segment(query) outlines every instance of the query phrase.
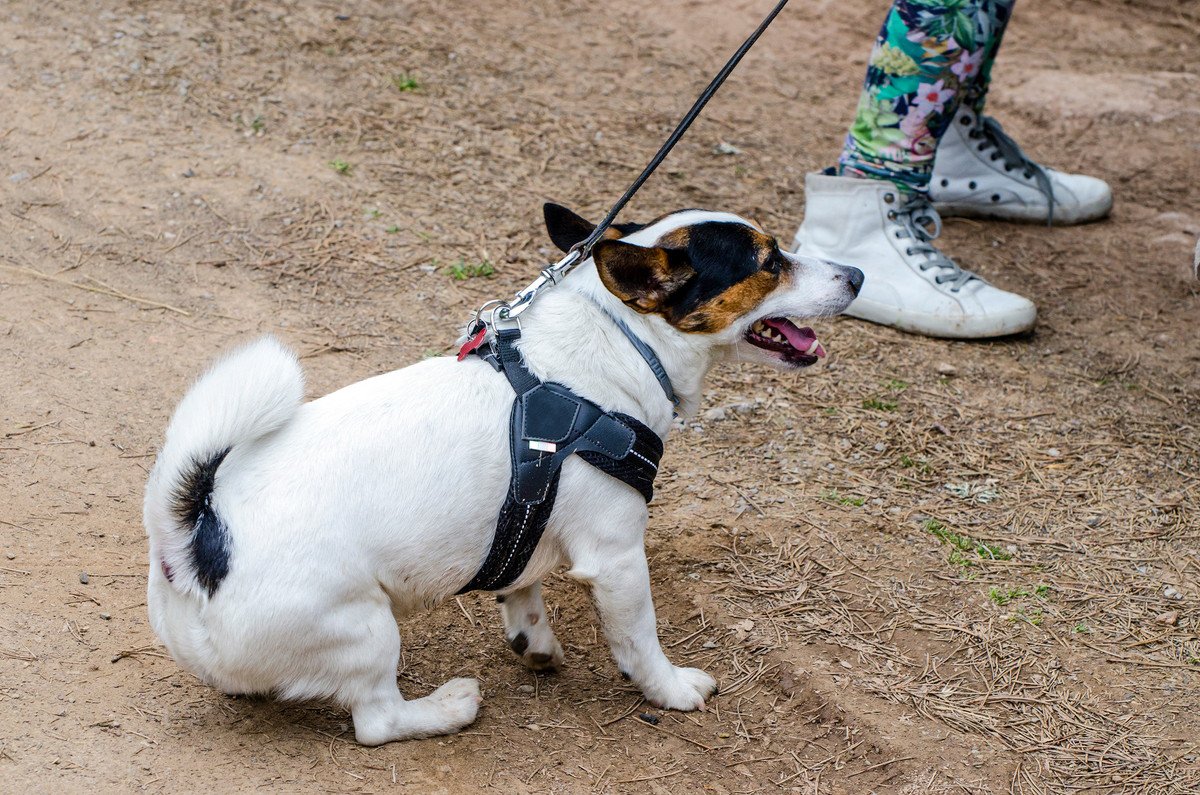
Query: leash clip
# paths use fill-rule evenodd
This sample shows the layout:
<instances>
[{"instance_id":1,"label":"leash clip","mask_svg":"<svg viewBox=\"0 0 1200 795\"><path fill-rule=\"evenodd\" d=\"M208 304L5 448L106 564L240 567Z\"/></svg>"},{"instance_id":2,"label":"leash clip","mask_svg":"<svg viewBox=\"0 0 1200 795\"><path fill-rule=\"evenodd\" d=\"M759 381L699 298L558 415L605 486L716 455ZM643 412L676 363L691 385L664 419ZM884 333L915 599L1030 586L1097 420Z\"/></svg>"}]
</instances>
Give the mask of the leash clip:
<instances>
[{"instance_id":1,"label":"leash clip","mask_svg":"<svg viewBox=\"0 0 1200 795\"><path fill-rule=\"evenodd\" d=\"M563 258L541 270L539 276L525 288L517 292L512 301L502 302L492 311L491 324L495 327L499 322L514 321L545 290L558 284L582 260L582 250L574 246Z\"/></svg>"}]
</instances>

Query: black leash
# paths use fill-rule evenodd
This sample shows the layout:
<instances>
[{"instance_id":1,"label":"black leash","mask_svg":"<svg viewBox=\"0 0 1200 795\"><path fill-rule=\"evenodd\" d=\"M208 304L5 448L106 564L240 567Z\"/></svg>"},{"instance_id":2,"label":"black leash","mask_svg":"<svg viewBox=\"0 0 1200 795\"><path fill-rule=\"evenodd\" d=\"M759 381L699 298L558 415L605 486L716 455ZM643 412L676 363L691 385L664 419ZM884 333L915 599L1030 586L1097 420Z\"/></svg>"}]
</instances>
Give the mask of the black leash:
<instances>
[{"instance_id":1,"label":"black leash","mask_svg":"<svg viewBox=\"0 0 1200 795\"><path fill-rule=\"evenodd\" d=\"M571 248L561 260L543 269L538 278L508 301L498 300L489 301L476 310L468 325L468 336L472 337L485 328L492 330L496 323L515 319L536 297L542 290L561 281L573 267L587 258L594 246L611 226L616 217L675 146L712 97L789 1L779 0L772 10L730 58L701 94L642 172L626 190L588 237Z\"/></svg>"},{"instance_id":2,"label":"black leash","mask_svg":"<svg viewBox=\"0 0 1200 795\"><path fill-rule=\"evenodd\" d=\"M689 128L712 97L785 6L789 0L780 0L754 31L730 58L709 84L645 168L613 206L588 237L574 247L580 250L582 259L586 259L591 250L615 220L620 212L658 167Z\"/></svg>"}]
</instances>

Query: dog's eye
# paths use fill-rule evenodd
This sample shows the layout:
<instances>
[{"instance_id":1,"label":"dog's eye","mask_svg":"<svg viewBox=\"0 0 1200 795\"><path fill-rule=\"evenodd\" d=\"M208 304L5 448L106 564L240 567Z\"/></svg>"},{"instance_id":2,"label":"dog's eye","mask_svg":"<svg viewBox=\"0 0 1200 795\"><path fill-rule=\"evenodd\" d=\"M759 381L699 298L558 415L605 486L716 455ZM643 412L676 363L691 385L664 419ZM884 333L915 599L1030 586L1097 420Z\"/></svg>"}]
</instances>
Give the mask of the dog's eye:
<instances>
[{"instance_id":1,"label":"dog's eye","mask_svg":"<svg viewBox=\"0 0 1200 795\"><path fill-rule=\"evenodd\" d=\"M775 249L763 265L763 270L774 275L778 275L781 271L783 267L783 258L779 251Z\"/></svg>"}]
</instances>

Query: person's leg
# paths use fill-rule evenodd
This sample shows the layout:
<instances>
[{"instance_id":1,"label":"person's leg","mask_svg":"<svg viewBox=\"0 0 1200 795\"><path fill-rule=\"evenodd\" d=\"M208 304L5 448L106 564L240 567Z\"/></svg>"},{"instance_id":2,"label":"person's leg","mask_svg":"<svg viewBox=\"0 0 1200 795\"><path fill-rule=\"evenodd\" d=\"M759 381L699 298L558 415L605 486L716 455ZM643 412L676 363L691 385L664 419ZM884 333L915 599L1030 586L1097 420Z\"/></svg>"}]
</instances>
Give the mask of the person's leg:
<instances>
[{"instance_id":1,"label":"person's leg","mask_svg":"<svg viewBox=\"0 0 1200 795\"><path fill-rule=\"evenodd\" d=\"M997 2L988 2L981 2L976 20L977 29L984 42L980 50L982 56L974 79L967 82L962 103L978 114L982 114L991 77L991 71L1000 47L1006 27L1011 16L1015 0L1001 0Z\"/></svg>"},{"instance_id":2,"label":"person's leg","mask_svg":"<svg viewBox=\"0 0 1200 795\"><path fill-rule=\"evenodd\" d=\"M1003 28L999 11L1010 11L1013 0L895 0L870 57L863 93L837 171L809 175L806 181L806 216L795 238L796 251L859 267L867 277L859 295L846 314L926 335L962 338L985 338L1021 332L1033 327L1037 310L1028 299L999 289L962 268L932 245L941 224L927 197L936 151L961 102L986 92L980 75L998 48Z\"/></svg>"},{"instance_id":3,"label":"person's leg","mask_svg":"<svg viewBox=\"0 0 1200 795\"><path fill-rule=\"evenodd\" d=\"M1018 144L1005 133L997 121L983 114L993 64L1012 11L1013 0L977 0L976 29L983 44L977 52L981 58L974 81L965 81L961 104L954 114L949 132L939 139L928 193L942 214L1052 223L1080 223L1103 218L1112 208L1111 188L1103 181L1090 176L1065 173L1044 167L1026 155ZM960 60L957 70L962 74L975 64L973 60Z\"/></svg>"},{"instance_id":4,"label":"person's leg","mask_svg":"<svg viewBox=\"0 0 1200 795\"><path fill-rule=\"evenodd\" d=\"M1015 0L894 0L872 51L857 112L839 159L839 173L846 176L887 179L906 192L924 191L928 186L938 143L963 101L981 109L990 71Z\"/></svg>"}]
</instances>

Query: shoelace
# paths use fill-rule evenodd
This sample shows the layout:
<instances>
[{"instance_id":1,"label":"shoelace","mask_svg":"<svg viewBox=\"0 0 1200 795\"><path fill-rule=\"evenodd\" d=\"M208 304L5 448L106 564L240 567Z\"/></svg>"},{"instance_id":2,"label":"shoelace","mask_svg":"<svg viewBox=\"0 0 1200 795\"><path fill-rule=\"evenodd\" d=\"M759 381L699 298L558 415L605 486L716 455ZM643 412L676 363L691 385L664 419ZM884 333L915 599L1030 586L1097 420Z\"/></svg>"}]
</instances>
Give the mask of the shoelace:
<instances>
[{"instance_id":1,"label":"shoelace","mask_svg":"<svg viewBox=\"0 0 1200 795\"><path fill-rule=\"evenodd\" d=\"M974 114L972 128L968 134L970 139L983 141L978 146L978 151L983 152L989 149L994 149L990 157L992 161L1002 159L1006 172L1019 168L1026 179L1034 179L1040 192L1046 196L1049 205L1048 216L1048 225L1052 225L1055 203L1052 183L1045 169L1026 155L1018 144L1004 132L1001 124L991 117Z\"/></svg>"},{"instance_id":2,"label":"shoelace","mask_svg":"<svg viewBox=\"0 0 1200 795\"><path fill-rule=\"evenodd\" d=\"M938 285L949 284L951 292L957 292L972 280L980 279L975 274L962 268L931 243L941 234L942 225L940 217L924 194L913 194L904 199L901 205L889 213L889 219L901 227L896 233L898 237L907 238L911 241L905 252L909 257L918 254L924 255L924 261L917 264L922 272L935 267L941 271L934 279ZM928 226L933 226L933 231L929 232Z\"/></svg>"}]
</instances>

